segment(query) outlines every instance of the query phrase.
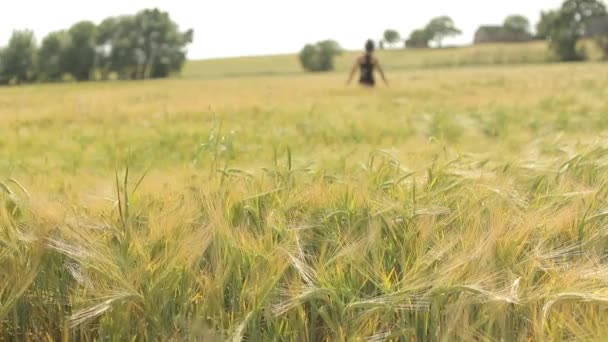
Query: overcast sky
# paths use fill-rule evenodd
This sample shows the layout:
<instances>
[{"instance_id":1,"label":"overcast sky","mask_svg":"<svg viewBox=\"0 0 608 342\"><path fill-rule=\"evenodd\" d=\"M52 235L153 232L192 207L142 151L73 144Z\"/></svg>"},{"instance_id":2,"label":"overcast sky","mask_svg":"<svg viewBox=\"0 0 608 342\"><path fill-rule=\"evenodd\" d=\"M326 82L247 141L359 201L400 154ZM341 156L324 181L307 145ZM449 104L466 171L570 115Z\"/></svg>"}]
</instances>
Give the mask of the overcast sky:
<instances>
[{"instance_id":1,"label":"overcast sky","mask_svg":"<svg viewBox=\"0 0 608 342\"><path fill-rule=\"evenodd\" d=\"M306 43L329 38L335 39L343 46L350 49L359 49L367 38L380 38L385 28L394 28L407 36L413 29L421 27L433 17L441 15L449 15L463 32L462 36L449 42L453 44L471 43L476 28L482 24L500 24L506 15L516 13L526 15L534 25L538 20L540 11L559 7L562 0L344 0L205 0L199 2L191 0L18 0L6 2L0 13L0 45L5 45L13 29L33 29L39 41L48 32L65 28L80 20L91 20L97 23L107 16L134 13L143 8L157 7L169 12L182 29L193 28L195 32L195 41L189 48L189 59L283 53L296 52Z\"/></svg>"}]
</instances>

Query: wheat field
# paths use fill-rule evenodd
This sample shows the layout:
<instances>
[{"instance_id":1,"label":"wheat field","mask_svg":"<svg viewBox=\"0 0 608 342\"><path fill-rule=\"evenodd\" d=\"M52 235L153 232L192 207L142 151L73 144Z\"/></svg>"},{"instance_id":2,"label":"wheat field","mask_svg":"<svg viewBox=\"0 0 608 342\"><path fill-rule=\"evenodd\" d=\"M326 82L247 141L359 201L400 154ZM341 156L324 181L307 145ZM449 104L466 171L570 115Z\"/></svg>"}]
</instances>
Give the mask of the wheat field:
<instances>
[{"instance_id":1,"label":"wheat field","mask_svg":"<svg viewBox=\"0 0 608 342\"><path fill-rule=\"evenodd\" d=\"M548 48L548 43L541 41L536 41L528 43L499 43L440 49L390 49L377 51L377 55L385 69L393 71L398 71L443 68L452 68L470 66L488 66L522 64L536 64L554 61L555 58ZM263 56L212 59L189 62L185 67L182 78L215 79L220 78L252 76L305 75L296 55L271 55ZM347 72L351 67L353 62L360 52L346 51L334 59L337 72ZM600 56L591 42L587 42L586 49L591 60L599 60Z\"/></svg>"},{"instance_id":2,"label":"wheat field","mask_svg":"<svg viewBox=\"0 0 608 342\"><path fill-rule=\"evenodd\" d=\"M204 77L191 70L205 69L192 64L181 79L142 82L41 85L0 88L0 340L15 341L511 341L600 340L608 335L608 202L608 91L607 64L590 63L388 70L392 86L371 91L344 86L344 73L261 76Z\"/></svg>"}]
</instances>

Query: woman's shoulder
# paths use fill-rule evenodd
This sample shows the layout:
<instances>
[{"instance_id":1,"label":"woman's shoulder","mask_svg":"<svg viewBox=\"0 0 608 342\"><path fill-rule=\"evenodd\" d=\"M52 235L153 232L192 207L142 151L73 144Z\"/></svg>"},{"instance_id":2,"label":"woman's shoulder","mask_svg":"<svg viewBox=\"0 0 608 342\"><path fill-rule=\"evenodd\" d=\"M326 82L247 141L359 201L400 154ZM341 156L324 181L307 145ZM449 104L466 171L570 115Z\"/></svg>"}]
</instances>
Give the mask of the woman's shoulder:
<instances>
[{"instance_id":1,"label":"woman's shoulder","mask_svg":"<svg viewBox=\"0 0 608 342\"><path fill-rule=\"evenodd\" d=\"M365 54L361 54L363 55L359 55L356 59L357 62L362 63L367 62L369 57L369 60L369 61L374 64L378 62L378 60L375 56L371 55L372 56Z\"/></svg>"}]
</instances>

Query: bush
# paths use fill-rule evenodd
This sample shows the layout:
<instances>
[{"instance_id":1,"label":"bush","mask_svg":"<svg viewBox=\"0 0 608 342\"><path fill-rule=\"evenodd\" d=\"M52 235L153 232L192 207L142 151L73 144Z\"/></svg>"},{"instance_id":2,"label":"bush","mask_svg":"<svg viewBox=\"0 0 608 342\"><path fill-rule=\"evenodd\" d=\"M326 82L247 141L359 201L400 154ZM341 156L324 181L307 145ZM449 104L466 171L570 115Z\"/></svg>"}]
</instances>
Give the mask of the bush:
<instances>
[{"instance_id":1,"label":"bush","mask_svg":"<svg viewBox=\"0 0 608 342\"><path fill-rule=\"evenodd\" d=\"M335 69L334 61L334 57L339 55L342 53L342 49L337 42L330 40L326 40L313 44L306 44L299 54L299 58L303 68L308 71L315 72L330 71Z\"/></svg>"},{"instance_id":2,"label":"bush","mask_svg":"<svg viewBox=\"0 0 608 342\"><path fill-rule=\"evenodd\" d=\"M608 60L608 35L601 35L603 36L596 37L595 40L597 46L601 51L603 60Z\"/></svg>"}]
</instances>

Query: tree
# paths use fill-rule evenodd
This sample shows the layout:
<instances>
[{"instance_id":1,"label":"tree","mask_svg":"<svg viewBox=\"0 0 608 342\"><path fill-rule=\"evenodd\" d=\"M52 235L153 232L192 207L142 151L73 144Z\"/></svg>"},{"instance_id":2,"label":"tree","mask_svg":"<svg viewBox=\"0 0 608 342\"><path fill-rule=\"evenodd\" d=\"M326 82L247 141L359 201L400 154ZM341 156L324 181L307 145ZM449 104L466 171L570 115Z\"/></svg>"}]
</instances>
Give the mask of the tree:
<instances>
[{"instance_id":1,"label":"tree","mask_svg":"<svg viewBox=\"0 0 608 342\"><path fill-rule=\"evenodd\" d=\"M602 1L595 0L565 0L550 29L550 45L552 49L562 61L571 61L584 59L584 53L577 49L577 45L580 39L587 34L590 22L594 19L606 17L606 8Z\"/></svg>"},{"instance_id":2,"label":"tree","mask_svg":"<svg viewBox=\"0 0 608 342\"><path fill-rule=\"evenodd\" d=\"M10 80L8 78L5 71L4 70L4 61L5 49L1 48L0 49L0 85L4 85L9 83Z\"/></svg>"},{"instance_id":3,"label":"tree","mask_svg":"<svg viewBox=\"0 0 608 342\"><path fill-rule=\"evenodd\" d=\"M189 30L185 32L180 32L176 23L171 20L167 12L163 12L157 9L140 11L135 17L134 20L139 33L138 43L136 49L136 57L138 65L137 78L151 78L167 77L172 71L180 71L186 59L186 53L185 46L192 42L193 38L193 30Z\"/></svg>"},{"instance_id":4,"label":"tree","mask_svg":"<svg viewBox=\"0 0 608 342\"><path fill-rule=\"evenodd\" d=\"M411 32L410 37L406 40L405 44L407 48L428 48L429 44L429 41L433 38L431 33L424 29L418 29Z\"/></svg>"},{"instance_id":5,"label":"tree","mask_svg":"<svg viewBox=\"0 0 608 342\"><path fill-rule=\"evenodd\" d=\"M432 19L428 24L425 29L432 38L430 40L434 40L438 47L442 47L442 43L445 38L461 34L461 31L455 27L453 20L447 16L443 16Z\"/></svg>"},{"instance_id":6,"label":"tree","mask_svg":"<svg viewBox=\"0 0 608 342\"><path fill-rule=\"evenodd\" d=\"M334 57L341 54L342 49L336 41L330 40L326 40L312 44L308 44L304 46L299 55L300 62L305 70L313 72L330 71L334 69Z\"/></svg>"},{"instance_id":7,"label":"tree","mask_svg":"<svg viewBox=\"0 0 608 342\"><path fill-rule=\"evenodd\" d=\"M137 70L138 62L137 58L142 52L138 50L141 43L141 34L134 16L128 15L124 16L106 18L98 27L97 32L97 39L96 50L98 66L100 70L102 79L107 80L111 72L117 73L120 79L134 79L138 78Z\"/></svg>"},{"instance_id":8,"label":"tree","mask_svg":"<svg viewBox=\"0 0 608 342\"><path fill-rule=\"evenodd\" d=\"M93 72L95 68L96 60L96 51L95 47L96 37L96 28L95 24L89 21L83 21L74 25L68 30L69 38L69 44L66 50L64 62L66 63L68 72L78 81L83 81L90 80L93 76Z\"/></svg>"},{"instance_id":9,"label":"tree","mask_svg":"<svg viewBox=\"0 0 608 342\"><path fill-rule=\"evenodd\" d=\"M319 64L320 66L318 48L315 44L306 44L300 52L299 55L300 62L303 68L308 71L319 71Z\"/></svg>"},{"instance_id":10,"label":"tree","mask_svg":"<svg viewBox=\"0 0 608 342\"><path fill-rule=\"evenodd\" d=\"M0 83L32 81L35 73L39 74L41 81L60 81L65 74L69 74L79 81L91 80L97 72L101 73L102 79L108 79L111 73L117 73L121 79L138 79L166 77L182 68L186 60L186 46L192 42L194 33L192 30L180 31L178 25L172 21L168 13L155 9L147 9L133 15L107 18L98 26L88 21L79 22L66 31L54 32L45 37L40 50L36 52L36 46L30 31L15 32L10 46L0 52ZM34 59L40 60L38 67L34 70ZM322 50L325 54L329 49L324 46Z\"/></svg>"},{"instance_id":11,"label":"tree","mask_svg":"<svg viewBox=\"0 0 608 342\"><path fill-rule=\"evenodd\" d=\"M530 29L531 29L529 20L525 17L521 15L509 15L505 20L503 26L505 30L509 33L516 34L530 34Z\"/></svg>"},{"instance_id":12,"label":"tree","mask_svg":"<svg viewBox=\"0 0 608 342\"><path fill-rule=\"evenodd\" d=\"M39 79L43 81L57 81L61 80L63 75L68 71L65 61L66 54L70 43L70 37L66 31L59 31L48 34L42 41L40 49L38 52L38 63Z\"/></svg>"},{"instance_id":13,"label":"tree","mask_svg":"<svg viewBox=\"0 0 608 342\"><path fill-rule=\"evenodd\" d=\"M193 41L193 30L188 30L184 32L180 32L177 24L172 21L168 13L155 9L147 9L139 12L134 16L124 16L106 19L99 25L97 33L97 59L103 79L107 79L110 72L115 72L123 79L138 79L167 77L173 72L180 71L186 59L186 46Z\"/></svg>"},{"instance_id":14,"label":"tree","mask_svg":"<svg viewBox=\"0 0 608 342\"><path fill-rule=\"evenodd\" d=\"M391 45L397 43L401 38L401 37L398 31L390 29L386 29L388 30L385 30L383 36L385 41Z\"/></svg>"},{"instance_id":15,"label":"tree","mask_svg":"<svg viewBox=\"0 0 608 342\"><path fill-rule=\"evenodd\" d=\"M35 78L35 63L36 45L33 32L29 30L22 31L14 31L10 39L7 47L2 51L0 73L0 82L5 84L13 81L17 83L30 82Z\"/></svg>"},{"instance_id":16,"label":"tree","mask_svg":"<svg viewBox=\"0 0 608 342\"><path fill-rule=\"evenodd\" d=\"M541 11L541 17L539 21L536 26L536 38L545 40L549 38L550 32L556 21L559 15L559 10L551 10L547 11Z\"/></svg>"},{"instance_id":17,"label":"tree","mask_svg":"<svg viewBox=\"0 0 608 342\"><path fill-rule=\"evenodd\" d=\"M320 66L321 70L326 71L334 70L335 66L334 65L334 57L339 55L343 52L340 46L336 41L332 40L324 40L317 44L319 48L320 58Z\"/></svg>"},{"instance_id":18,"label":"tree","mask_svg":"<svg viewBox=\"0 0 608 342\"><path fill-rule=\"evenodd\" d=\"M175 72L180 71L186 60L186 46L192 42L194 33L191 29L181 33L177 24L172 21L168 13L155 9L146 9L133 16L124 16L107 18L97 27L94 36L95 40L93 48L95 52L94 65L100 71L102 79L108 79L111 72L115 73L122 79L141 79L166 77Z\"/></svg>"},{"instance_id":19,"label":"tree","mask_svg":"<svg viewBox=\"0 0 608 342\"><path fill-rule=\"evenodd\" d=\"M96 56L97 66L101 74L102 80L108 80L111 72L119 70L113 58L113 54L114 54L120 39L119 28L121 17L111 17L104 20L98 25L97 30L95 52L96 50Z\"/></svg>"},{"instance_id":20,"label":"tree","mask_svg":"<svg viewBox=\"0 0 608 342\"><path fill-rule=\"evenodd\" d=\"M108 79L111 72L117 73L120 79L134 79L138 78L138 57L141 58L141 51L138 51L141 39L141 35L134 16L121 16L119 17L109 18L103 21L98 28L96 52L102 79Z\"/></svg>"}]
</instances>

